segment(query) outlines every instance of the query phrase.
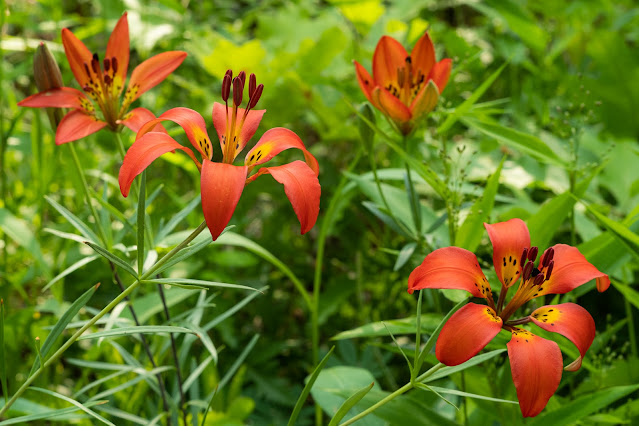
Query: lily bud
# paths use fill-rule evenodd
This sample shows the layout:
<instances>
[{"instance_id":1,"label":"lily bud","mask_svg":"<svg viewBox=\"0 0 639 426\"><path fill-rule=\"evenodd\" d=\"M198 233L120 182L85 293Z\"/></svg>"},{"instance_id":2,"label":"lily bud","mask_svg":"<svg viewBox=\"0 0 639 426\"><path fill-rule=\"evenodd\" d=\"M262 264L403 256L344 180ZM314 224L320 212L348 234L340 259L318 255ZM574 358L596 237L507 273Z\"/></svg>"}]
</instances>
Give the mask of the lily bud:
<instances>
[{"instance_id":1,"label":"lily bud","mask_svg":"<svg viewBox=\"0 0 639 426\"><path fill-rule=\"evenodd\" d=\"M44 43L40 43L34 55L34 81L39 92L59 88L63 86L60 69L56 61ZM61 120L65 112L62 108L46 108L48 117L53 128L56 129Z\"/></svg>"}]
</instances>

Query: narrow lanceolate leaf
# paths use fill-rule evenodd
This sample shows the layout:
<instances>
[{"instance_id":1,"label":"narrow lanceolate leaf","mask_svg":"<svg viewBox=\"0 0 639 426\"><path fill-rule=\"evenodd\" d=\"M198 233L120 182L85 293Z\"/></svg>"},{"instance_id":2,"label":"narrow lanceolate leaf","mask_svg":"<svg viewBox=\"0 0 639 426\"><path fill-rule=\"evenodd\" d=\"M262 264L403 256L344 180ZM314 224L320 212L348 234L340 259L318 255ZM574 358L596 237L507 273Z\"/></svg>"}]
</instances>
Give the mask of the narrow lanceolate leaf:
<instances>
[{"instance_id":1,"label":"narrow lanceolate leaf","mask_svg":"<svg viewBox=\"0 0 639 426\"><path fill-rule=\"evenodd\" d=\"M2 390L5 400L5 405L8 400L8 390L6 374L5 354L4 335L4 303L3 299L0 299L0 379Z\"/></svg>"},{"instance_id":2,"label":"narrow lanceolate leaf","mask_svg":"<svg viewBox=\"0 0 639 426\"><path fill-rule=\"evenodd\" d=\"M68 222L76 228L84 237L86 239L94 243L100 241L96 234L92 231L88 225L87 225L75 215L51 198L47 196L43 197L45 198L49 204L57 210L62 216L66 218Z\"/></svg>"},{"instance_id":3,"label":"narrow lanceolate leaf","mask_svg":"<svg viewBox=\"0 0 639 426\"><path fill-rule=\"evenodd\" d=\"M144 280L144 283L150 283L175 286L190 289L198 289L221 288L229 288L259 292L261 290L248 286L235 284L225 283L194 279L174 278L160 278L158 279L154 279Z\"/></svg>"},{"instance_id":4,"label":"narrow lanceolate leaf","mask_svg":"<svg viewBox=\"0 0 639 426\"><path fill-rule=\"evenodd\" d=\"M31 387L28 389L35 391L44 393L63 400L70 403L86 413L90 416L93 417L103 423L108 425L115 426L114 424L87 407L87 406L73 399L53 391L47 389L36 387Z\"/></svg>"},{"instance_id":5,"label":"narrow lanceolate leaf","mask_svg":"<svg viewBox=\"0 0 639 426\"><path fill-rule=\"evenodd\" d=\"M198 334L194 331L184 327L168 326L133 326L131 327L126 327L101 331L80 336L77 340L83 340L100 338L105 337L118 337L139 334L177 333Z\"/></svg>"},{"instance_id":6,"label":"narrow lanceolate leaf","mask_svg":"<svg viewBox=\"0 0 639 426\"><path fill-rule=\"evenodd\" d=\"M468 398L479 399L496 402L514 404L519 404L518 401L507 400L505 399L495 398L477 394L465 392L454 389L445 388L434 386L429 386L430 390L443 394L447 394L454 395L463 396Z\"/></svg>"},{"instance_id":7,"label":"narrow lanceolate leaf","mask_svg":"<svg viewBox=\"0 0 639 426\"><path fill-rule=\"evenodd\" d=\"M45 358L53 346L58 337L60 336L66 327L80 310L80 309L86 305L96 291L100 284L98 283L90 288L77 299L72 304L61 317L43 343L41 349L42 358ZM36 360L29 375L32 375L41 364Z\"/></svg>"},{"instance_id":8,"label":"narrow lanceolate leaf","mask_svg":"<svg viewBox=\"0 0 639 426\"><path fill-rule=\"evenodd\" d=\"M454 373L459 372L473 366L477 365L506 351L506 349L498 349L474 357L467 361L462 364L452 367L446 367L442 368L432 375L427 378L423 381L427 383L441 378L446 377Z\"/></svg>"},{"instance_id":9,"label":"narrow lanceolate leaf","mask_svg":"<svg viewBox=\"0 0 639 426\"><path fill-rule=\"evenodd\" d=\"M370 391L374 385L374 381L370 385L366 386L359 390L347 399L344 402L340 407L331 420L328 426L337 426L346 414Z\"/></svg>"},{"instance_id":10,"label":"narrow lanceolate leaf","mask_svg":"<svg viewBox=\"0 0 639 426\"><path fill-rule=\"evenodd\" d=\"M474 252L480 243L484 232L483 222L488 221L492 210L499 185L499 180L503 164L506 158L504 155L496 171L488 178L483 194L480 197L473 205L467 217L457 233L457 237L455 243L456 246L464 248L470 251Z\"/></svg>"},{"instance_id":11,"label":"narrow lanceolate leaf","mask_svg":"<svg viewBox=\"0 0 639 426\"><path fill-rule=\"evenodd\" d=\"M59 416L72 413L81 410L77 407L70 407L68 408L58 409L35 414L28 415L1 421L0 424L2 426L16 424L23 424L34 421L38 420L49 419L54 419ZM104 404L109 401L104 400L99 401L89 401L84 404L84 408L89 408L98 405Z\"/></svg>"},{"instance_id":12,"label":"narrow lanceolate leaf","mask_svg":"<svg viewBox=\"0 0 639 426\"><path fill-rule=\"evenodd\" d=\"M567 167L566 161L562 159L545 143L540 139L532 135L494 123L467 118L463 120L466 125L475 129L494 139L533 157L544 163L548 163L563 167Z\"/></svg>"},{"instance_id":13,"label":"narrow lanceolate leaf","mask_svg":"<svg viewBox=\"0 0 639 426\"><path fill-rule=\"evenodd\" d=\"M288 426L292 426L296 424L297 419L306 400L319 374L325 365L335 349L334 345L320 362L311 375L306 384L294 408L290 418L289 417Z\"/></svg>"},{"instance_id":14,"label":"narrow lanceolate leaf","mask_svg":"<svg viewBox=\"0 0 639 426\"><path fill-rule=\"evenodd\" d=\"M115 255L97 244L87 241L84 242L100 255L101 255L111 262L120 267L134 277L137 278L138 275L134 269L124 260Z\"/></svg>"},{"instance_id":15,"label":"narrow lanceolate leaf","mask_svg":"<svg viewBox=\"0 0 639 426\"><path fill-rule=\"evenodd\" d=\"M620 223L610 219L600 213L595 209L588 205L587 206L589 212L594 215L597 220L607 229L611 232L613 236L619 240L622 244L628 248L631 253L635 255L635 257L639 257L639 236L627 227Z\"/></svg>"},{"instance_id":16,"label":"narrow lanceolate leaf","mask_svg":"<svg viewBox=\"0 0 639 426\"><path fill-rule=\"evenodd\" d=\"M155 236L156 244L158 244L167 236L168 236L179 223L186 218L187 215L197 207L200 203L200 196L198 196L190 202L181 210L170 219L159 231Z\"/></svg>"},{"instance_id":17,"label":"narrow lanceolate leaf","mask_svg":"<svg viewBox=\"0 0 639 426\"><path fill-rule=\"evenodd\" d=\"M209 234L204 233L200 235L200 238L196 238L193 243L182 250L172 258L160 267L155 270L153 266L148 270L147 275L150 271L154 274L159 274L176 264L182 261L195 254L206 247L208 245L213 242Z\"/></svg>"},{"instance_id":18,"label":"narrow lanceolate leaf","mask_svg":"<svg viewBox=\"0 0 639 426\"><path fill-rule=\"evenodd\" d=\"M507 63L505 63L485 80L462 104L458 106L452 114L449 114L444 122L436 131L440 134L444 133L451 128L454 123L467 113L470 109L479 99L493 83L504 69Z\"/></svg>"},{"instance_id":19,"label":"narrow lanceolate leaf","mask_svg":"<svg viewBox=\"0 0 639 426\"><path fill-rule=\"evenodd\" d=\"M99 257L98 255L93 255L81 259L70 266L63 271L55 277L48 283L42 288L41 292L45 292L47 290L57 282L71 273L85 265L93 261Z\"/></svg>"}]
</instances>

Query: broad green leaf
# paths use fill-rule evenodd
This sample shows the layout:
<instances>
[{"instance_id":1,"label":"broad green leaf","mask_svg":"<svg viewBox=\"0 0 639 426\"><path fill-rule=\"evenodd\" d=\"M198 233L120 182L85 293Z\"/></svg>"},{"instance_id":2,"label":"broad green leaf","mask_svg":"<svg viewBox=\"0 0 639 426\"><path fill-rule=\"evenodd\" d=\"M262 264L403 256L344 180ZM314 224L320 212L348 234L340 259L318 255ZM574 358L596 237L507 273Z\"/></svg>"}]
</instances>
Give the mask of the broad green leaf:
<instances>
[{"instance_id":1,"label":"broad green leaf","mask_svg":"<svg viewBox=\"0 0 639 426\"><path fill-rule=\"evenodd\" d=\"M96 284L83 293L80 297L73 302L72 305L68 308L55 325L45 340L42 346L41 351L42 356L46 357L55 342L65 329L66 327L79 311L86 305L98 288L100 284ZM37 359L36 360L29 375L30 377L40 365Z\"/></svg>"},{"instance_id":2,"label":"broad green leaf","mask_svg":"<svg viewBox=\"0 0 639 426\"><path fill-rule=\"evenodd\" d=\"M484 231L483 223L489 220L495 200L495 197L498 190L502 167L506 157L504 156L493 174L487 179L483 194L475 202L471 208L466 219L458 231L455 243L456 246L461 247L473 252L476 250L481 241Z\"/></svg>"},{"instance_id":3,"label":"broad green leaf","mask_svg":"<svg viewBox=\"0 0 639 426\"><path fill-rule=\"evenodd\" d=\"M58 420L61 415L72 413L81 410L77 407L68 407L70 408L56 409L41 413L26 415L28 416L23 416L6 420L0 422L0 425L23 424L37 420L52 419ZM89 401L83 404L85 408L89 408L98 405L107 403L109 401L103 400L99 401Z\"/></svg>"},{"instance_id":4,"label":"broad green leaf","mask_svg":"<svg viewBox=\"0 0 639 426\"><path fill-rule=\"evenodd\" d=\"M306 400L318 376L322 370L332 354L336 346L332 346L328 353L327 353L314 370L310 377L308 379L295 405L291 415L288 422L288 426L292 426L296 424L297 419Z\"/></svg>"},{"instance_id":5,"label":"broad green leaf","mask_svg":"<svg viewBox=\"0 0 639 426\"><path fill-rule=\"evenodd\" d=\"M632 304L634 305L636 309L639 309L639 293L631 287L627 285L618 282L614 280L611 280L612 285Z\"/></svg>"},{"instance_id":6,"label":"broad green leaf","mask_svg":"<svg viewBox=\"0 0 639 426\"><path fill-rule=\"evenodd\" d=\"M48 196L45 196L45 198L49 204L57 210L62 216L66 218L68 222L82 234L85 238L91 242L96 243L100 241L96 234L81 220L67 209Z\"/></svg>"},{"instance_id":7,"label":"broad green leaf","mask_svg":"<svg viewBox=\"0 0 639 426\"><path fill-rule=\"evenodd\" d=\"M475 129L494 139L533 157L542 162L556 165L564 168L568 167L566 161L558 157L557 154L540 139L532 135L497 124L468 118L462 120L466 125Z\"/></svg>"},{"instance_id":8,"label":"broad green leaf","mask_svg":"<svg viewBox=\"0 0 639 426\"><path fill-rule=\"evenodd\" d=\"M423 382L428 383L450 375L464 370L473 366L477 365L502 353L506 351L506 349L497 349L474 357L464 363L456 366L450 367L446 367L442 368L436 372L432 375L424 379Z\"/></svg>"},{"instance_id":9,"label":"broad green leaf","mask_svg":"<svg viewBox=\"0 0 639 426\"><path fill-rule=\"evenodd\" d=\"M493 83L496 80L508 63L504 63L479 86L464 102L457 107L453 113L449 114L444 122L438 128L436 133L440 134L444 133L452 127L454 123L467 113L470 109L479 99Z\"/></svg>"},{"instance_id":10,"label":"broad green leaf","mask_svg":"<svg viewBox=\"0 0 639 426\"><path fill-rule=\"evenodd\" d=\"M194 331L188 328L173 326L133 326L129 327L125 327L107 330L83 335L77 339L80 340L94 339L104 337L118 337L130 335L141 334L177 333L198 334Z\"/></svg>"},{"instance_id":11,"label":"broad green leaf","mask_svg":"<svg viewBox=\"0 0 639 426\"><path fill-rule=\"evenodd\" d=\"M599 390L591 394L581 396L572 401L564 402L559 409L543 413L531 420L528 424L530 426L561 426L579 421L581 419L595 412L603 409L620 399L634 392L639 389L639 384L628 386L617 386Z\"/></svg>"},{"instance_id":12,"label":"broad green leaf","mask_svg":"<svg viewBox=\"0 0 639 426\"><path fill-rule=\"evenodd\" d=\"M41 267L45 274L50 278L50 271L48 265L44 259L40 246L35 236L31 230L27 222L13 215L10 211L5 208L0 208L0 229L14 241L19 245L25 248L35 259ZM1 249L6 251L6 248Z\"/></svg>"},{"instance_id":13,"label":"broad green leaf","mask_svg":"<svg viewBox=\"0 0 639 426\"><path fill-rule=\"evenodd\" d=\"M328 426L338 426L339 423L348 412L370 391L374 385L374 382L371 382L371 384L360 389L347 399L343 403L330 421Z\"/></svg>"},{"instance_id":14,"label":"broad green leaf","mask_svg":"<svg viewBox=\"0 0 639 426\"><path fill-rule=\"evenodd\" d=\"M374 337L387 336L390 331L393 335L414 334L416 331L416 317L409 317L404 319L388 320L370 323L353 329L341 332L330 339L334 340L338 340L367 337ZM421 321L421 326L422 332L429 333L437 327L442 317L437 314L422 314Z\"/></svg>"},{"instance_id":15,"label":"broad green leaf","mask_svg":"<svg viewBox=\"0 0 639 426\"><path fill-rule=\"evenodd\" d=\"M30 390L44 393L63 400L70 403L86 413L91 416L103 423L108 425L115 426L114 424L98 414L88 408L83 404L73 399L66 396L50 390L37 387L29 387Z\"/></svg>"},{"instance_id":16,"label":"broad green leaf","mask_svg":"<svg viewBox=\"0 0 639 426\"><path fill-rule=\"evenodd\" d=\"M97 255L93 255L91 256L85 257L76 262L67 268L55 277L48 283L42 288L41 292L44 292L57 282L71 273L75 271L85 265L95 260L100 256Z\"/></svg>"},{"instance_id":17,"label":"broad green leaf","mask_svg":"<svg viewBox=\"0 0 639 426\"><path fill-rule=\"evenodd\" d=\"M144 280L143 283L150 283L175 286L183 288L192 289L226 288L230 288L244 290L259 292L259 290L253 287L235 284L215 282L211 281L193 279L179 278L160 278L158 279L154 279Z\"/></svg>"},{"instance_id":18,"label":"broad green leaf","mask_svg":"<svg viewBox=\"0 0 639 426\"><path fill-rule=\"evenodd\" d=\"M131 275L136 279L138 275L134 269L124 260L105 249L97 244L92 243L86 240L85 243L98 253L114 264L120 267Z\"/></svg>"}]
</instances>

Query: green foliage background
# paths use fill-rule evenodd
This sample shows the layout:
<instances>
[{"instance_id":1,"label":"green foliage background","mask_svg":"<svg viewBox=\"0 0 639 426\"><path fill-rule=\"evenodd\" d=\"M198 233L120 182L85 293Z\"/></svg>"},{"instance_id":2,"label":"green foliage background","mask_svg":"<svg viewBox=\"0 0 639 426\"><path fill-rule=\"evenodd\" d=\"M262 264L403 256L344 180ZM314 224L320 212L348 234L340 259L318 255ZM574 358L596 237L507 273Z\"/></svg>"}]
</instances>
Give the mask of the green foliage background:
<instances>
[{"instance_id":1,"label":"green foliage background","mask_svg":"<svg viewBox=\"0 0 639 426\"><path fill-rule=\"evenodd\" d=\"M270 128L280 126L295 130L320 162L322 193L320 220L305 237L280 185L266 177L247 187L232 220L233 232L245 236L285 263L290 273L240 244L215 243L170 270L167 275L269 288L263 294L225 290L202 292L172 287L166 290L172 316L204 326L233 308L241 308L208 331L220 357L197 374L188 399L203 400L232 371L214 402L206 424L285 424L312 368L310 312L290 278L294 274L308 291L312 290L318 235L326 210L344 172L360 150L373 159L399 219L411 222L409 203L403 188L403 160L377 138L373 145L361 140L354 108L365 100L354 75L353 58L369 67L378 38L386 34L411 47L428 27L439 57L453 57L453 74L426 129L419 132L421 160L446 182L448 196L443 200L425 182L417 182L426 241L430 248L465 243L476 252L489 279L496 284L487 234L467 221L473 204L486 196L487 181L503 162L494 201L480 207L490 223L519 217L527 221L534 243L544 247L561 242L575 245L614 282L607 293L596 293L593 282L547 302L579 301L595 317L598 333L579 373L565 373L559 390L539 417L525 424L630 424L639 421L636 316L639 303L637 280L639 189L639 54L639 9L632 0L523 1L380 1L376 0L216 1L5 1L2 40L1 111L2 151L0 295L5 305L5 353L10 391L21 385L36 357L33 338L44 338L71 303L95 283L103 283L77 320L86 319L119 294L107 263L99 257L42 290L53 278L94 251L48 231L78 232L44 197L49 197L89 223L89 216L67 146L57 146L45 114L17 107L16 103L34 91L31 55L42 39L60 62L65 85L77 87L64 56L59 31L68 26L92 51L103 52L115 21L128 10L133 66L164 50L187 50L189 57L169 78L136 102L158 114L180 105L202 113L212 133L210 114L226 70L253 72L265 87L259 106L268 110L254 139ZM407 276L429 251L389 225L367 161L362 158L349 173L327 238L319 315L321 355L337 345L311 396L326 410L373 381L379 386L363 400L363 408L409 380L409 373L393 340L377 326L359 327L387 320L401 347L414 348L416 298L406 292ZM416 389L360 424L523 424L517 405L447 395L459 411L433 394ZM111 373L115 365L149 365L140 344L134 337L77 343L35 385L69 395ZM147 210L147 221L154 233L199 194L199 172L185 156L168 154L147 169L147 193L162 188ZM135 217L134 203L122 198L115 177L121 163L112 133L104 131L75 143L93 190L127 218ZM434 383L441 387L515 401L516 397L506 357L502 355ZM92 408L117 424L144 424L156 416L159 402L148 379L104 397L109 403ZM428 335L460 297L456 293L424 292L422 327ZM153 287L143 287L132 303L150 325L164 325L159 298ZM203 343L179 337L183 375L187 377L211 356ZM49 395L28 391L11 414L29 414L70 405ZM101 208L114 242L124 235L118 256L134 258L135 233L124 234L120 220ZM445 132L443 122L504 63L505 67L483 95ZM172 365L166 335L157 334L150 343L160 365ZM124 374L82 395L85 399L134 380L135 373ZM195 207L173 232L195 228L202 220L201 208ZM181 239L174 234L154 247L160 255ZM313 423L311 400L304 407L297 424ZM566 340L558 340L567 360L578 353ZM86 425L95 420L78 411L66 417ZM446 224L451 217L461 228L453 242ZM191 406L190 421L202 420L201 407ZM176 381L169 371L166 385L175 398ZM501 335L488 349L502 349L507 338ZM179 142L188 143L176 125L170 132ZM123 130L126 147L134 141L133 133ZM378 126L390 133L389 125L378 115Z\"/></svg>"}]
</instances>

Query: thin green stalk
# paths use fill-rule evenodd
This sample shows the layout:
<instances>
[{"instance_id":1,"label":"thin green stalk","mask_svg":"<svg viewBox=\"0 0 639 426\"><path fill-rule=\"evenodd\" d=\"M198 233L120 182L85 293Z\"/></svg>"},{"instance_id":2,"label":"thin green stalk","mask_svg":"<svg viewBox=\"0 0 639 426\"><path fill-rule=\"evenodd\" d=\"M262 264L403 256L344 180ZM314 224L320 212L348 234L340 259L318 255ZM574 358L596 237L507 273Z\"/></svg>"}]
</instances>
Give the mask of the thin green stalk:
<instances>
[{"instance_id":1,"label":"thin green stalk","mask_svg":"<svg viewBox=\"0 0 639 426\"><path fill-rule=\"evenodd\" d=\"M83 169L76 152L75 146L73 143L69 143L68 146L72 156L74 164L78 173L80 177L84 193L85 200L88 205L90 209L96 225L98 229L99 235L102 242L106 249L110 248L109 247L105 232L102 228L101 223L94 206L93 206L87 181Z\"/></svg>"},{"instance_id":2,"label":"thin green stalk","mask_svg":"<svg viewBox=\"0 0 639 426\"><path fill-rule=\"evenodd\" d=\"M441 368L444 367L445 364L439 363L415 379L415 382L410 382L398 389L367 409L343 423L339 426L347 426L361 419L392 400L410 390L415 386L414 383L419 383L433 374Z\"/></svg>"},{"instance_id":3,"label":"thin green stalk","mask_svg":"<svg viewBox=\"0 0 639 426\"><path fill-rule=\"evenodd\" d=\"M145 280L154 274L151 270L141 276L141 277L128 287L114 299L104 308L71 336L48 360L44 362L38 370L25 381L8 402L4 405L0 411L0 418L4 415L13 404L39 376L42 372L46 368L56 361L82 334L127 297ZM167 262L201 233L206 227L206 222L204 222L183 241L158 261L152 269L156 269Z\"/></svg>"},{"instance_id":4,"label":"thin green stalk","mask_svg":"<svg viewBox=\"0 0 639 426\"><path fill-rule=\"evenodd\" d=\"M624 297L624 303L627 320L630 342L631 352L635 358L638 356L637 338L635 328L632 311L632 306L628 300Z\"/></svg>"},{"instance_id":5,"label":"thin green stalk","mask_svg":"<svg viewBox=\"0 0 639 426\"><path fill-rule=\"evenodd\" d=\"M4 79L4 66L0 66L0 200L4 205L7 199L6 192L6 169L5 164L6 148L7 144L4 129L4 91L2 86ZM2 264L1 270L6 272L0 275L4 284L9 284L6 274L8 263L8 250L4 249L2 252ZM0 39L3 39L5 18L5 0L0 0ZM6 234L1 231L3 246L7 248L8 244ZM4 65L4 55L1 43L0 46L0 63ZM5 205L1 207L9 207Z\"/></svg>"},{"instance_id":6,"label":"thin green stalk","mask_svg":"<svg viewBox=\"0 0 639 426\"><path fill-rule=\"evenodd\" d=\"M313 365L317 365L319 361L319 328L318 317L323 264L326 240L329 228L332 223L337 207L348 178L343 174L336 190L330 201L319 232L318 239L313 288L313 293L311 313L312 351L312 359ZM363 153L363 145L360 145L358 152L347 168L347 172L352 171L359 161ZM315 404L315 417L317 426L322 425L322 413L320 405Z\"/></svg>"},{"instance_id":7,"label":"thin green stalk","mask_svg":"<svg viewBox=\"0 0 639 426\"><path fill-rule=\"evenodd\" d=\"M422 365L418 365L419 361L420 350L421 342L421 324L422 302L422 298L423 292L418 290L419 292L417 307L416 318L416 338L415 347L414 366L413 371L411 377L411 382L418 373L421 366Z\"/></svg>"}]
</instances>

